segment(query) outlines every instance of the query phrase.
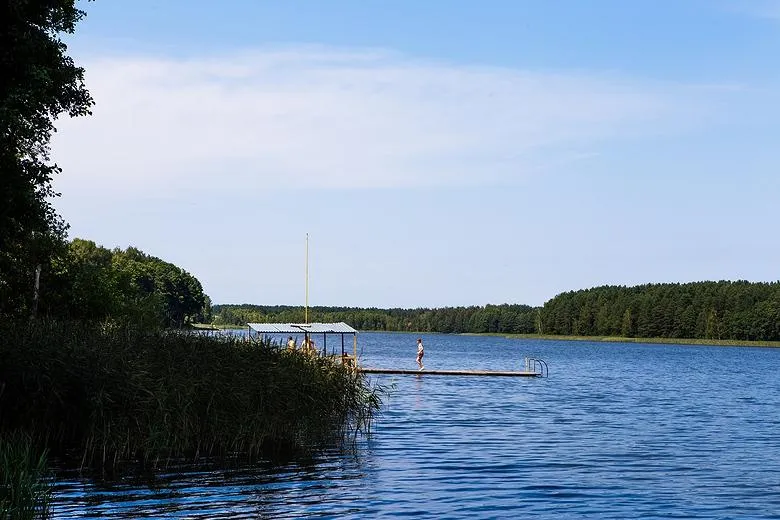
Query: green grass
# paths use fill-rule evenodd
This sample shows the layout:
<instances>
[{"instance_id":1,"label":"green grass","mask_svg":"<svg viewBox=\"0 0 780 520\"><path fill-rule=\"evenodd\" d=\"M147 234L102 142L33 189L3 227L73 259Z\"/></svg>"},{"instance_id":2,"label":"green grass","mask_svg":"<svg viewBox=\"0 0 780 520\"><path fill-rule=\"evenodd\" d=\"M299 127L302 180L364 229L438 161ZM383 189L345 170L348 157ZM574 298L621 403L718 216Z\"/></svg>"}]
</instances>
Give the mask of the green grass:
<instances>
[{"instance_id":1,"label":"green grass","mask_svg":"<svg viewBox=\"0 0 780 520\"><path fill-rule=\"evenodd\" d=\"M33 441L28 435L17 432L0 435L0 520L13 519L22 520L48 517L51 492L51 482L48 477L46 451L42 452L35 447Z\"/></svg>"},{"instance_id":2,"label":"green grass","mask_svg":"<svg viewBox=\"0 0 780 520\"><path fill-rule=\"evenodd\" d=\"M42 322L30 323L0 322L0 435L5 431L22 431L56 455L87 467L112 468L122 461L139 461L154 467L168 459L191 459L219 456L270 457L309 452L366 429L380 404L379 391L368 387L364 376L326 359L307 356L277 348L268 342L261 343L230 336L210 337L195 333L149 332L126 326Z\"/></svg>"}]
</instances>

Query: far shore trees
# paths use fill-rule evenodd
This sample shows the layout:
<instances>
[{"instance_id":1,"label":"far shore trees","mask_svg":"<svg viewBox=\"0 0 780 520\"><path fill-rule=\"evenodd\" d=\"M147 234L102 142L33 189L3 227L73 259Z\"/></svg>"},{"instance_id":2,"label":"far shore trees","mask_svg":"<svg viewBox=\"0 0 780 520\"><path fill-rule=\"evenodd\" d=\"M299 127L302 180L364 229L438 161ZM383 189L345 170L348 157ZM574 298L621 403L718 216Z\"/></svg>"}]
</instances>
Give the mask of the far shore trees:
<instances>
[{"instance_id":1,"label":"far shore trees","mask_svg":"<svg viewBox=\"0 0 780 520\"><path fill-rule=\"evenodd\" d=\"M462 307L395 309L333 307L317 307L310 309L310 321L344 321L361 330L461 333L537 334L560 336L647 338L756 341L780 341L780 282L706 281L687 283L648 284L630 287L622 286L604 286L562 293L549 300L541 307L508 304ZM214 323L220 325L243 325L249 322L294 322L303 320L303 307L244 305L213 305Z\"/></svg>"}]
</instances>

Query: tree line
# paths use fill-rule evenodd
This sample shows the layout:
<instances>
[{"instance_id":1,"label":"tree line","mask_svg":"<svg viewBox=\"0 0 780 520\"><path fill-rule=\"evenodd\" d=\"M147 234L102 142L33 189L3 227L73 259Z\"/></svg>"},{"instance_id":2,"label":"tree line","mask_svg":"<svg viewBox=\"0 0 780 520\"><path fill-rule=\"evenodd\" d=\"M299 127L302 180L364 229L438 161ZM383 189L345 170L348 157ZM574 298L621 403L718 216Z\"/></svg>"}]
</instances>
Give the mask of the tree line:
<instances>
[{"instance_id":1,"label":"tree line","mask_svg":"<svg viewBox=\"0 0 780 520\"><path fill-rule=\"evenodd\" d=\"M309 322L345 322L360 330L459 333L506 333L581 336L739 340L758 341L780 341L780 282L706 281L704 282L652 284L633 286L605 286L561 293L539 307L524 305L493 305L462 307L403 309L332 307L314 307L309 309ZM249 322L304 322L304 308L291 306L241 305L214 305L214 324L242 326Z\"/></svg>"},{"instance_id":2,"label":"tree line","mask_svg":"<svg viewBox=\"0 0 780 520\"><path fill-rule=\"evenodd\" d=\"M391 309L338 307L309 307L308 316L309 322L345 322L359 330L436 332L447 333L534 333L536 329L534 322L537 316L533 307L526 305L505 304L482 306L408 309L396 308ZM235 305L213 305L214 324L219 325L229 325L242 326L249 322L268 323L300 323L304 321L304 308L292 306L271 306L244 304Z\"/></svg>"},{"instance_id":3,"label":"tree line","mask_svg":"<svg viewBox=\"0 0 780 520\"><path fill-rule=\"evenodd\" d=\"M545 303L540 310L542 333L551 334L593 336L615 336L645 338L676 338L769 341L780 341L780 282L706 281L705 282L648 284L630 287L620 286L605 286L563 293Z\"/></svg>"}]
</instances>

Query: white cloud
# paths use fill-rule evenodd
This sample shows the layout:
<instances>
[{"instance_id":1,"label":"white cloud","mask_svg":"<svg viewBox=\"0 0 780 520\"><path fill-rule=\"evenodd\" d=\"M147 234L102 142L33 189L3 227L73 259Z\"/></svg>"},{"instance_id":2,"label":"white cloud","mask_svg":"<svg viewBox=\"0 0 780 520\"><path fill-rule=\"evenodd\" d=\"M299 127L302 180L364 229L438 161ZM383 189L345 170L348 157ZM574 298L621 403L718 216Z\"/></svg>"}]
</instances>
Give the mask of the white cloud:
<instances>
[{"instance_id":1,"label":"white cloud","mask_svg":"<svg viewBox=\"0 0 780 520\"><path fill-rule=\"evenodd\" d=\"M88 86L96 101L93 117L59 121L53 156L66 171L57 182L62 191L148 190L151 183L160 190L185 183L206 188L221 185L244 186L249 189L291 187L402 187L508 183L545 165L546 158L577 157L597 152L597 143L623 135L658 131L679 115L691 93L682 88L642 84L610 76L538 72L423 62L381 51L353 51L324 48L293 48L257 51L202 59L180 59L149 57L106 57L76 60L86 68Z\"/></svg>"}]
</instances>

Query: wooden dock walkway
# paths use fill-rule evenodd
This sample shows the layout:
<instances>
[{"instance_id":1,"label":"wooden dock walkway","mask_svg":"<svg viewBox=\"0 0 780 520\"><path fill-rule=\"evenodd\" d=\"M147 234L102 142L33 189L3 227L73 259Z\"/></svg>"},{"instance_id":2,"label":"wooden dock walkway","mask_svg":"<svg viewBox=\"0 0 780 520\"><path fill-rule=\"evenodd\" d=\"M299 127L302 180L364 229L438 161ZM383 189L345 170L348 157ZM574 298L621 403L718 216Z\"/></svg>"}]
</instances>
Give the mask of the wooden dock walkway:
<instances>
[{"instance_id":1,"label":"wooden dock walkway","mask_svg":"<svg viewBox=\"0 0 780 520\"><path fill-rule=\"evenodd\" d=\"M363 373L372 374L392 374L415 375L438 375L461 376L492 376L515 377L540 377L542 373L530 371L498 371L476 370L413 370L391 369L360 367L357 369Z\"/></svg>"}]
</instances>

